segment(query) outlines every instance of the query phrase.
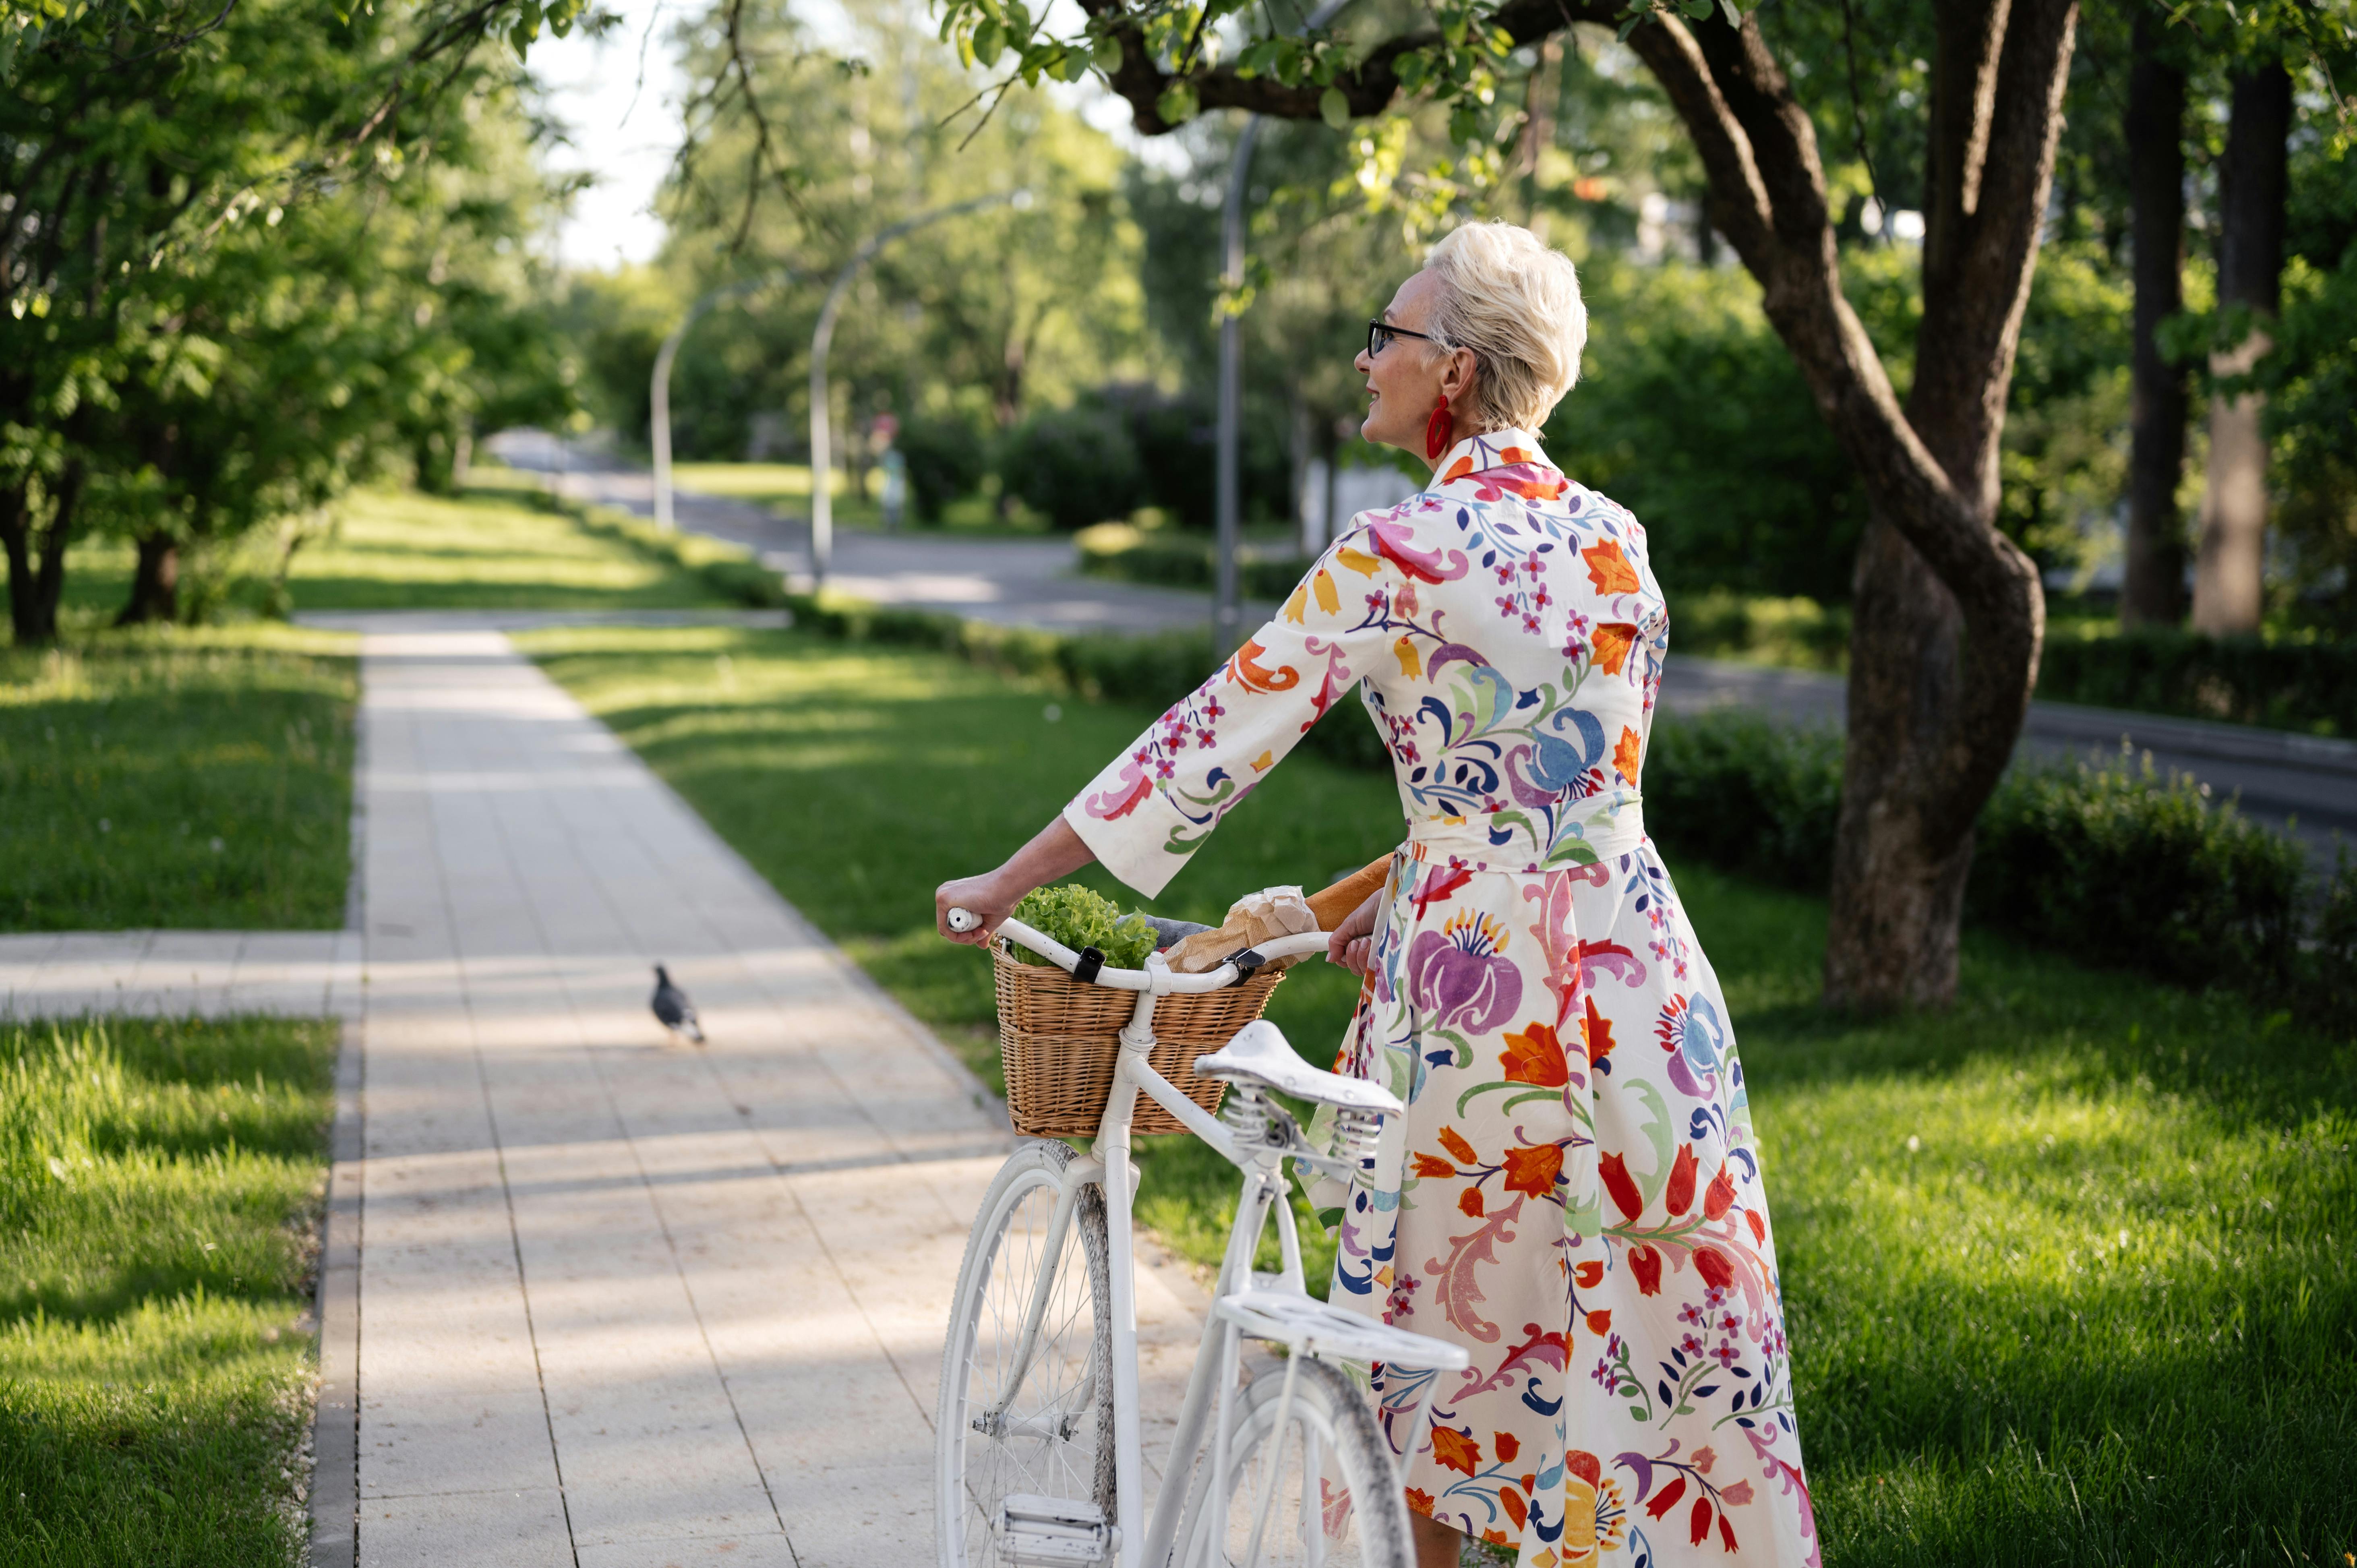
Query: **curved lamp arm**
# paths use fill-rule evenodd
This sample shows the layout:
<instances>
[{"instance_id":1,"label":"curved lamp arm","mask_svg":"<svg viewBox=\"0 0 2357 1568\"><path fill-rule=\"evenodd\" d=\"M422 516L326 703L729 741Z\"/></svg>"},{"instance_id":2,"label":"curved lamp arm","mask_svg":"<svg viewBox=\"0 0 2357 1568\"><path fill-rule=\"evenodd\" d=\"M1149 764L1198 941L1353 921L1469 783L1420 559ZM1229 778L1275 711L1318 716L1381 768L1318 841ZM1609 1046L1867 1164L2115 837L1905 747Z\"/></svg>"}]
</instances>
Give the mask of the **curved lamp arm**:
<instances>
[{"instance_id":1,"label":"curved lamp arm","mask_svg":"<svg viewBox=\"0 0 2357 1568\"><path fill-rule=\"evenodd\" d=\"M659 349L651 378L651 446L653 457L654 518L660 530L670 532L674 527L670 410L668 390L673 367L684 338L696 320L726 299L755 292L778 284L793 281L802 276L799 268L781 267L761 276L716 288L698 298L667 334Z\"/></svg>"},{"instance_id":2,"label":"curved lamp arm","mask_svg":"<svg viewBox=\"0 0 2357 1568\"><path fill-rule=\"evenodd\" d=\"M1232 313L1222 315L1220 330L1216 480L1216 586L1212 631L1218 653L1225 655L1242 641L1243 630L1237 560L1240 528L1239 435L1241 386L1241 348L1238 318ZM1230 294L1243 286L1245 257L1244 207L1250 166L1263 117L1253 113L1241 130L1233 153L1222 212L1222 285ZM1305 32L1325 27L1351 0L1324 0L1304 24Z\"/></svg>"}]
</instances>

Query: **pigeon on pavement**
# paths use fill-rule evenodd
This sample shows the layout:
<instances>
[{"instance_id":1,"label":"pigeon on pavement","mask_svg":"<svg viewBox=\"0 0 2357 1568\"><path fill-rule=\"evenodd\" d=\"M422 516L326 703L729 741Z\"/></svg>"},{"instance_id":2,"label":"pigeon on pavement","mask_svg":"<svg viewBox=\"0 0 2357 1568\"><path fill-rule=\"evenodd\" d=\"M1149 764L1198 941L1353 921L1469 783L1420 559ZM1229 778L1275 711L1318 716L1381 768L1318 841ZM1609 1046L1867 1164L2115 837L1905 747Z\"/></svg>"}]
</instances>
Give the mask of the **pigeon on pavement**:
<instances>
[{"instance_id":1,"label":"pigeon on pavement","mask_svg":"<svg viewBox=\"0 0 2357 1568\"><path fill-rule=\"evenodd\" d=\"M654 965L657 984L651 999L651 1007L657 1019L670 1031L699 1045L705 1041L694 1007L688 996L672 980L663 965Z\"/></svg>"}]
</instances>

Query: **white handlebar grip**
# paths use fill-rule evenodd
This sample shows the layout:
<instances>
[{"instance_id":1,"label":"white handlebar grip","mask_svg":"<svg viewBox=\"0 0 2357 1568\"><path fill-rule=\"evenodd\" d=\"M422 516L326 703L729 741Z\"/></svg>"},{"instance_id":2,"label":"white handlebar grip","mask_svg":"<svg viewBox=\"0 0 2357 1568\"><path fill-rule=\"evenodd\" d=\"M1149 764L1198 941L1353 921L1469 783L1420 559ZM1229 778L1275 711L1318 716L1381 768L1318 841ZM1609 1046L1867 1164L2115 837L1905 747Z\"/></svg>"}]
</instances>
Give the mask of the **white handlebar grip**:
<instances>
[{"instance_id":1,"label":"white handlebar grip","mask_svg":"<svg viewBox=\"0 0 2357 1568\"><path fill-rule=\"evenodd\" d=\"M980 918L962 908L952 907L946 914L946 922L952 931L962 933L977 929L982 923Z\"/></svg>"}]
</instances>

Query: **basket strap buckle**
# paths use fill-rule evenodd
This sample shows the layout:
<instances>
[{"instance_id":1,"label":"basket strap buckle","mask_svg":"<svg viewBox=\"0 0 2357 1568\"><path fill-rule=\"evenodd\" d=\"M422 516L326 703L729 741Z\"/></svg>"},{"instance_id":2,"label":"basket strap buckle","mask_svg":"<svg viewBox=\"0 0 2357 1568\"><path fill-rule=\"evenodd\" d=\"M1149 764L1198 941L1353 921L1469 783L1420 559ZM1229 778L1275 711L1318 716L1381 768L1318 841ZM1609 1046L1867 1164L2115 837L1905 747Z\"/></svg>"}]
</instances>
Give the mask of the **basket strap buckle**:
<instances>
[{"instance_id":1,"label":"basket strap buckle","mask_svg":"<svg viewBox=\"0 0 2357 1568\"><path fill-rule=\"evenodd\" d=\"M1104 965L1105 957L1099 949L1092 945L1082 948L1071 972L1072 978L1082 983L1093 983Z\"/></svg>"}]
</instances>

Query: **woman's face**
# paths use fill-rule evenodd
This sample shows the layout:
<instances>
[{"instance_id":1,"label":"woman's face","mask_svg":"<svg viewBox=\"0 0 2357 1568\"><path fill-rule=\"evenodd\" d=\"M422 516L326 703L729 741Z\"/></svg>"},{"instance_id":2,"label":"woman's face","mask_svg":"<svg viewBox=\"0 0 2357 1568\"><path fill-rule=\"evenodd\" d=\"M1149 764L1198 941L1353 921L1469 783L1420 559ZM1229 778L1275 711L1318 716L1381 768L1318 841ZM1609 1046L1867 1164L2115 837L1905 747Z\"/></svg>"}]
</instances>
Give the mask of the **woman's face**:
<instances>
[{"instance_id":1,"label":"woman's face","mask_svg":"<svg viewBox=\"0 0 2357 1568\"><path fill-rule=\"evenodd\" d=\"M1467 349L1446 352L1417 338L1394 338L1372 356L1362 349L1353 363L1365 377L1371 404L1360 432L1365 439L1426 456L1426 430L1434 412L1446 395L1457 412L1457 435L1468 434L1463 394L1469 389L1474 356ZM1420 271L1404 282L1381 317L1383 322L1412 332L1428 332L1440 282L1430 272Z\"/></svg>"}]
</instances>

